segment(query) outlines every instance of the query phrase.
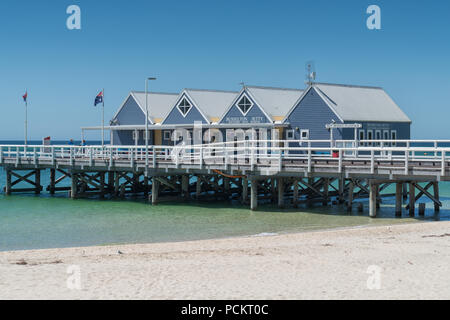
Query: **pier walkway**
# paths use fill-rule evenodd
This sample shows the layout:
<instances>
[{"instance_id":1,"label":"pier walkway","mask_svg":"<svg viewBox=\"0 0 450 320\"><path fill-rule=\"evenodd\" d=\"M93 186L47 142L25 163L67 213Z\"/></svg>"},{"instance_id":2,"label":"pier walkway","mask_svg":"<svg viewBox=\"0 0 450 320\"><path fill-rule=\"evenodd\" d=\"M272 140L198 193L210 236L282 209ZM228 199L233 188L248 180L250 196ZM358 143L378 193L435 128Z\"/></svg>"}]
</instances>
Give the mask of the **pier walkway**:
<instances>
[{"instance_id":1,"label":"pier walkway","mask_svg":"<svg viewBox=\"0 0 450 320\"><path fill-rule=\"evenodd\" d=\"M396 213L401 215L403 198L408 197L407 209L413 216L416 202L423 196L433 200L436 212L442 204L439 200L439 181L450 181L450 148L442 146L450 145L450 141L410 140L398 141L378 140L360 141L299 141L247 140L202 145L174 146L118 146L82 146L0 145L0 164L6 171L6 182L5 193L9 195L14 192L31 192L40 193L43 189L40 178L42 170L50 170L50 183L45 189L50 192L69 191L72 198L95 195L116 197L131 193L143 193L155 205L159 196L164 195L199 198L213 194L217 197L240 199L245 203L249 202L252 210L257 209L258 200L266 199L277 202L281 208L291 203L294 207L302 203L345 203L349 211L356 198L369 197L369 214L374 218L381 199L381 192L391 184L396 184ZM71 179L70 187L60 185L64 179ZM419 213L424 214L424 204L419 204ZM29 187L18 187L27 183ZM429 191L433 186L433 194Z\"/></svg>"}]
</instances>

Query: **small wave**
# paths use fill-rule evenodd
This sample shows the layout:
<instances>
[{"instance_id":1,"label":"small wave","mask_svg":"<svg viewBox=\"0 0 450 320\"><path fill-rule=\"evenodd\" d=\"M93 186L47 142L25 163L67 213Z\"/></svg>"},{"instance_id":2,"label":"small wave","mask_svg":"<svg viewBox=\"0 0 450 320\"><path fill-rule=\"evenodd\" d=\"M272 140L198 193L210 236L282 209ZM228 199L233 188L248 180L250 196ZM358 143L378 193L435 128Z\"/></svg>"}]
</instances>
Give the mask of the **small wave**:
<instances>
[{"instance_id":1,"label":"small wave","mask_svg":"<svg viewBox=\"0 0 450 320\"><path fill-rule=\"evenodd\" d=\"M251 235L254 237L260 237L275 236L280 234L276 233L262 232L264 233L258 233L260 234Z\"/></svg>"}]
</instances>

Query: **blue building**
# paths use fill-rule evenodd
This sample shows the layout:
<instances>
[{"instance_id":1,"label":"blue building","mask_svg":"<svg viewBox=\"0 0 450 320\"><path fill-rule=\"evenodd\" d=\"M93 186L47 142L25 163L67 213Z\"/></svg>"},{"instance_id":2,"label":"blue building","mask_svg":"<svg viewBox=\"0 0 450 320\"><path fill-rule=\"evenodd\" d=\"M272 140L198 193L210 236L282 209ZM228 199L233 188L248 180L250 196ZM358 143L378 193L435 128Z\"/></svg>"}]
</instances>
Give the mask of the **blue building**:
<instances>
[{"instance_id":1,"label":"blue building","mask_svg":"<svg viewBox=\"0 0 450 320\"><path fill-rule=\"evenodd\" d=\"M374 87L320 83L311 83L305 90L254 86L245 86L238 92L215 90L184 89L181 93L148 93L147 99L149 108L149 144L162 145L175 144L184 139L192 139L194 125L202 125L203 131L210 130L220 131L227 141L237 138L229 135L233 130L264 129L268 132L267 139L271 139L275 130L281 140L404 140L410 139L411 120L382 88ZM106 129L110 130L112 145L145 145L145 93L133 91L126 98ZM185 129L188 137L174 137L174 129ZM101 127L88 127L83 130L99 130ZM205 138L201 142L211 142Z\"/></svg>"}]
</instances>

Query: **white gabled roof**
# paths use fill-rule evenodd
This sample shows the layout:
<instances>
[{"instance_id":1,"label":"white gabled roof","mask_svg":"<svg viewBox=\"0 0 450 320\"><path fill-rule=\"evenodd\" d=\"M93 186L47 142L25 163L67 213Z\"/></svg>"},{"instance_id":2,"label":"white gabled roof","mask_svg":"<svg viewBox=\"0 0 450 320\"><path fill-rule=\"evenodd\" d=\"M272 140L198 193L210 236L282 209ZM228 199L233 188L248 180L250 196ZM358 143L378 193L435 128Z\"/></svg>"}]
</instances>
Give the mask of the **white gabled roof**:
<instances>
[{"instance_id":1,"label":"white gabled roof","mask_svg":"<svg viewBox=\"0 0 450 320\"><path fill-rule=\"evenodd\" d=\"M284 117L288 112L297 100L299 99L303 92L303 90L298 89L276 88L272 87L250 86L246 86L247 90L256 101L256 102L270 117L274 121L274 117Z\"/></svg>"},{"instance_id":2,"label":"white gabled roof","mask_svg":"<svg viewBox=\"0 0 450 320\"><path fill-rule=\"evenodd\" d=\"M381 87L372 87L332 84L320 83L315 83L313 86L316 90L337 114L343 121L357 121L380 122L412 122L409 118Z\"/></svg>"},{"instance_id":3,"label":"white gabled roof","mask_svg":"<svg viewBox=\"0 0 450 320\"><path fill-rule=\"evenodd\" d=\"M193 101L203 115L211 122L213 118L220 118L226 109L231 103L235 98L238 92L229 91L211 90L189 89L185 89L185 91Z\"/></svg>"},{"instance_id":4,"label":"white gabled roof","mask_svg":"<svg viewBox=\"0 0 450 320\"><path fill-rule=\"evenodd\" d=\"M153 124L155 119L163 119L166 114L170 111L176 101L179 94L177 93L165 93L149 92L147 94L149 117L149 119ZM145 115L146 109L145 92L132 91L130 94L135 100L144 113Z\"/></svg>"}]
</instances>

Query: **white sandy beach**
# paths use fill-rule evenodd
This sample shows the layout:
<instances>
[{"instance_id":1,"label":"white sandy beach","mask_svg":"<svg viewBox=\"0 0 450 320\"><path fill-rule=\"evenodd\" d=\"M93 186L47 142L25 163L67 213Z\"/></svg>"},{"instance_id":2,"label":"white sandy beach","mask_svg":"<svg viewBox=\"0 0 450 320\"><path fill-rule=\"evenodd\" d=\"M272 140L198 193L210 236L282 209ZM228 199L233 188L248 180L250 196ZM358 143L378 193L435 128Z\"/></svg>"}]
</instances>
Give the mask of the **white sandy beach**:
<instances>
[{"instance_id":1,"label":"white sandy beach","mask_svg":"<svg viewBox=\"0 0 450 320\"><path fill-rule=\"evenodd\" d=\"M450 299L450 221L389 226L357 228L261 237L247 237L174 243L125 245L79 248L0 252L0 299L7 299ZM380 289L368 289L367 280L377 278L367 272L371 265L381 268ZM69 289L66 282L74 283L68 270L80 270L80 289Z\"/></svg>"}]
</instances>

